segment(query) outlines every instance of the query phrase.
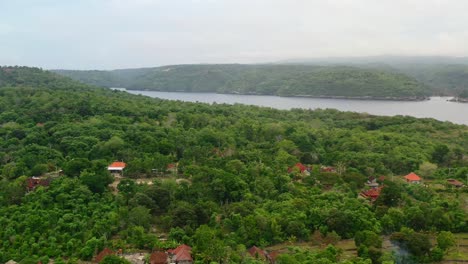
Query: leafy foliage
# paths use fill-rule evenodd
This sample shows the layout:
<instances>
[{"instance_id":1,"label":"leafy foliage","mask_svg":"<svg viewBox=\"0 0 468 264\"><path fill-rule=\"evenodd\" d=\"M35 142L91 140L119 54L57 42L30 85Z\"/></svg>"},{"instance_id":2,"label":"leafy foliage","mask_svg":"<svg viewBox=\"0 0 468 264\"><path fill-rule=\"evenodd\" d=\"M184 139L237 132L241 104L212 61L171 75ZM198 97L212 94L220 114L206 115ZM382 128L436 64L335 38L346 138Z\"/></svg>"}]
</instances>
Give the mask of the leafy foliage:
<instances>
[{"instance_id":1,"label":"leafy foliage","mask_svg":"<svg viewBox=\"0 0 468 264\"><path fill-rule=\"evenodd\" d=\"M249 106L212 105L165 101L92 87L78 87L71 81L54 88L14 86L0 88L0 221L0 263L13 259L32 264L52 258L89 260L104 247L126 247L142 249L167 248L179 243L187 243L193 246L195 256L201 260L242 262L246 248L253 245L266 246L289 241L309 241L314 233L320 233L330 240L355 237L362 248L362 257L377 262L381 257L376 245L369 243L380 233L391 234L407 226L418 231L438 231L467 232L466 215L457 197L435 192L421 186L406 186L397 181L387 183L379 198L373 205L356 197L368 175L397 175L416 170L426 161L438 162L433 178L441 179L452 177L463 179L466 174L466 156L468 148L467 126L409 117L380 117L327 110L299 110L285 111ZM299 250L281 258L282 263L296 263L303 260L312 263L336 263L340 255L338 249L330 247L322 252L303 252ZM108 185L112 180L106 170L106 165L115 160L123 160L129 165L124 177L114 190ZM27 178L38 174L53 178L49 187L39 187L27 193ZM309 176L288 169L299 161L313 164ZM414 247L414 252L439 256L440 250ZM320 164L336 166L336 172L320 172ZM139 184L131 178L152 178L151 184ZM172 241L164 242L157 238L160 233L167 234ZM165 173L168 164L177 165L177 171ZM63 168L63 176L56 175L59 168ZM362 258L354 263L366 263Z\"/></svg>"}]
</instances>

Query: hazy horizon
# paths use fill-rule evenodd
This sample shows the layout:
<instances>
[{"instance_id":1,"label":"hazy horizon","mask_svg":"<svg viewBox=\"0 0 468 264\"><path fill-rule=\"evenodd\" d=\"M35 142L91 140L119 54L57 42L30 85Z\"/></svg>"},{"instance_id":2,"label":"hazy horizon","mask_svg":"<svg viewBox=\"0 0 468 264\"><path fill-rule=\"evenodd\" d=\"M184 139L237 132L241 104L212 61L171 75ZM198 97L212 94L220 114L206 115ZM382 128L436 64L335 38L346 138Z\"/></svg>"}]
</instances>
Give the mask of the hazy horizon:
<instances>
[{"instance_id":1,"label":"hazy horizon","mask_svg":"<svg viewBox=\"0 0 468 264\"><path fill-rule=\"evenodd\" d=\"M42 0L30 1L0 1L0 65L19 65L34 66L50 69L94 69L101 70L152 67L179 64L248 63L272 63L286 60L381 56L437 56L468 57L468 17L464 14L468 7L468 1L456 0L385 0L381 1L363 0L295 0L291 1L243 0L234 1L198 0L173 1L147 0L92 0L74 1Z\"/></svg>"}]
</instances>

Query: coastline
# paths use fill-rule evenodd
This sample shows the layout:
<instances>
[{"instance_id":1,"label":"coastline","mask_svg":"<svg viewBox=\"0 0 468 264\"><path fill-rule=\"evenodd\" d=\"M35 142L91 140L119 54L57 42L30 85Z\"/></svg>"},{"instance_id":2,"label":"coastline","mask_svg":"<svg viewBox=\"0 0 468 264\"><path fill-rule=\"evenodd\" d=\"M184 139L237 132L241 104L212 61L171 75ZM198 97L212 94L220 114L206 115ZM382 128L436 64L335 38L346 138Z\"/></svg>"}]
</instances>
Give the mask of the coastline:
<instances>
[{"instance_id":1,"label":"coastline","mask_svg":"<svg viewBox=\"0 0 468 264\"><path fill-rule=\"evenodd\" d=\"M298 98L309 98L330 99L353 100L366 100L373 101L371 100L386 101L425 101L430 100L430 97L385 97L363 96L351 96L329 95L285 95L269 94L247 93L243 93L233 92L229 93L213 92L212 91L208 92L201 92L179 91L166 91L146 89L126 88L117 88L121 91L128 90L135 91L158 92L181 93L212 93L216 94L237 95L242 95L265 96L272 96ZM111 89L118 90L115 88L109 88Z\"/></svg>"}]
</instances>

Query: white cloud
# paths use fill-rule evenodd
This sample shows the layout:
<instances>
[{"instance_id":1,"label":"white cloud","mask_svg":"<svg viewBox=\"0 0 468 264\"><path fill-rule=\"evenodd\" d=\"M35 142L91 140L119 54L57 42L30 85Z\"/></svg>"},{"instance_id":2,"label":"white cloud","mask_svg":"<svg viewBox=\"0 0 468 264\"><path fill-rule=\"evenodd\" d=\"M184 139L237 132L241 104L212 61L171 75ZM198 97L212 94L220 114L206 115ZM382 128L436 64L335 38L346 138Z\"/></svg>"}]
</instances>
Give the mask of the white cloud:
<instances>
[{"instance_id":1,"label":"white cloud","mask_svg":"<svg viewBox=\"0 0 468 264\"><path fill-rule=\"evenodd\" d=\"M261 62L306 57L349 56L391 54L414 55L443 55L468 56L467 34L468 16L464 15L468 7L468 1L462 0L247 0L94 0L73 1L46 0L47 4L33 4L17 6L12 4L0 11L0 35L11 35L3 45L9 48L0 50L0 59L7 52L20 55L17 64L34 64L45 67L104 68L151 66L166 64L212 62Z\"/></svg>"}]
</instances>

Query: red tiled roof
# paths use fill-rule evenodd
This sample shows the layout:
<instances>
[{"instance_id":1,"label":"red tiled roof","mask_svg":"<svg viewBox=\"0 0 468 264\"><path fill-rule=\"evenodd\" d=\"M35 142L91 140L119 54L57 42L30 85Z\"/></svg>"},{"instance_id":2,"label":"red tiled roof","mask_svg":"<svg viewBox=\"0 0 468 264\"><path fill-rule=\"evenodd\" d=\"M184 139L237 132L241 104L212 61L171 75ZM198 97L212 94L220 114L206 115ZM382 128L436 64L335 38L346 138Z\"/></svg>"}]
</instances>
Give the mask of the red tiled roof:
<instances>
[{"instance_id":1,"label":"red tiled roof","mask_svg":"<svg viewBox=\"0 0 468 264\"><path fill-rule=\"evenodd\" d=\"M168 257L166 253L159 251L157 252L153 252L150 256L150 264L165 264L167 263L167 259Z\"/></svg>"},{"instance_id":2,"label":"red tiled roof","mask_svg":"<svg viewBox=\"0 0 468 264\"><path fill-rule=\"evenodd\" d=\"M419 181L422 179L419 176L412 172L411 173L405 176L404 178L408 181Z\"/></svg>"},{"instance_id":3,"label":"red tiled roof","mask_svg":"<svg viewBox=\"0 0 468 264\"><path fill-rule=\"evenodd\" d=\"M113 251L108 248L104 248L95 258L95 262L99 263L100 262L105 258L103 257L107 257L105 256L116 254Z\"/></svg>"},{"instance_id":4,"label":"red tiled roof","mask_svg":"<svg viewBox=\"0 0 468 264\"><path fill-rule=\"evenodd\" d=\"M296 163L294 166L289 168L288 171L290 174L293 171L295 167L297 167L301 173L302 173L308 169L308 167L307 167L301 163Z\"/></svg>"},{"instance_id":5,"label":"red tiled roof","mask_svg":"<svg viewBox=\"0 0 468 264\"><path fill-rule=\"evenodd\" d=\"M115 167L124 168L126 167L126 163L117 161L113 162L113 163L108 166L110 167Z\"/></svg>"},{"instance_id":6,"label":"red tiled roof","mask_svg":"<svg viewBox=\"0 0 468 264\"><path fill-rule=\"evenodd\" d=\"M383 187L378 187L380 188L374 188L364 191L361 192L361 195L367 198L376 199L377 199L381 192L382 188Z\"/></svg>"},{"instance_id":7,"label":"red tiled roof","mask_svg":"<svg viewBox=\"0 0 468 264\"><path fill-rule=\"evenodd\" d=\"M31 190L37 187L38 186L45 186L45 187L50 185L50 179L43 179L31 177L26 180L26 182L28 190Z\"/></svg>"},{"instance_id":8,"label":"red tiled roof","mask_svg":"<svg viewBox=\"0 0 468 264\"><path fill-rule=\"evenodd\" d=\"M178 254L179 252L184 250L187 251L191 251L192 249L191 247L185 244L183 244L177 247L177 248L173 250L174 254Z\"/></svg>"},{"instance_id":9,"label":"red tiled roof","mask_svg":"<svg viewBox=\"0 0 468 264\"><path fill-rule=\"evenodd\" d=\"M457 180L453 179L447 179L447 181L448 183L458 187L461 186L465 185L461 182Z\"/></svg>"},{"instance_id":10,"label":"red tiled roof","mask_svg":"<svg viewBox=\"0 0 468 264\"><path fill-rule=\"evenodd\" d=\"M191 254L191 252L192 248L190 246L183 244L174 249L169 249L167 252L172 254L175 255L174 258L175 261L193 261Z\"/></svg>"},{"instance_id":11,"label":"red tiled roof","mask_svg":"<svg viewBox=\"0 0 468 264\"><path fill-rule=\"evenodd\" d=\"M176 262L181 261L193 261L193 259L192 259L190 251L186 250L181 250L180 252L176 254L175 258Z\"/></svg>"},{"instance_id":12,"label":"red tiled roof","mask_svg":"<svg viewBox=\"0 0 468 264\"><path fill-rule=\"evenodd\" d=\"M176 164L175 163L171 163L167 165L167 169L172 169L176 167Z\"/></svg>"}]
</instances>

